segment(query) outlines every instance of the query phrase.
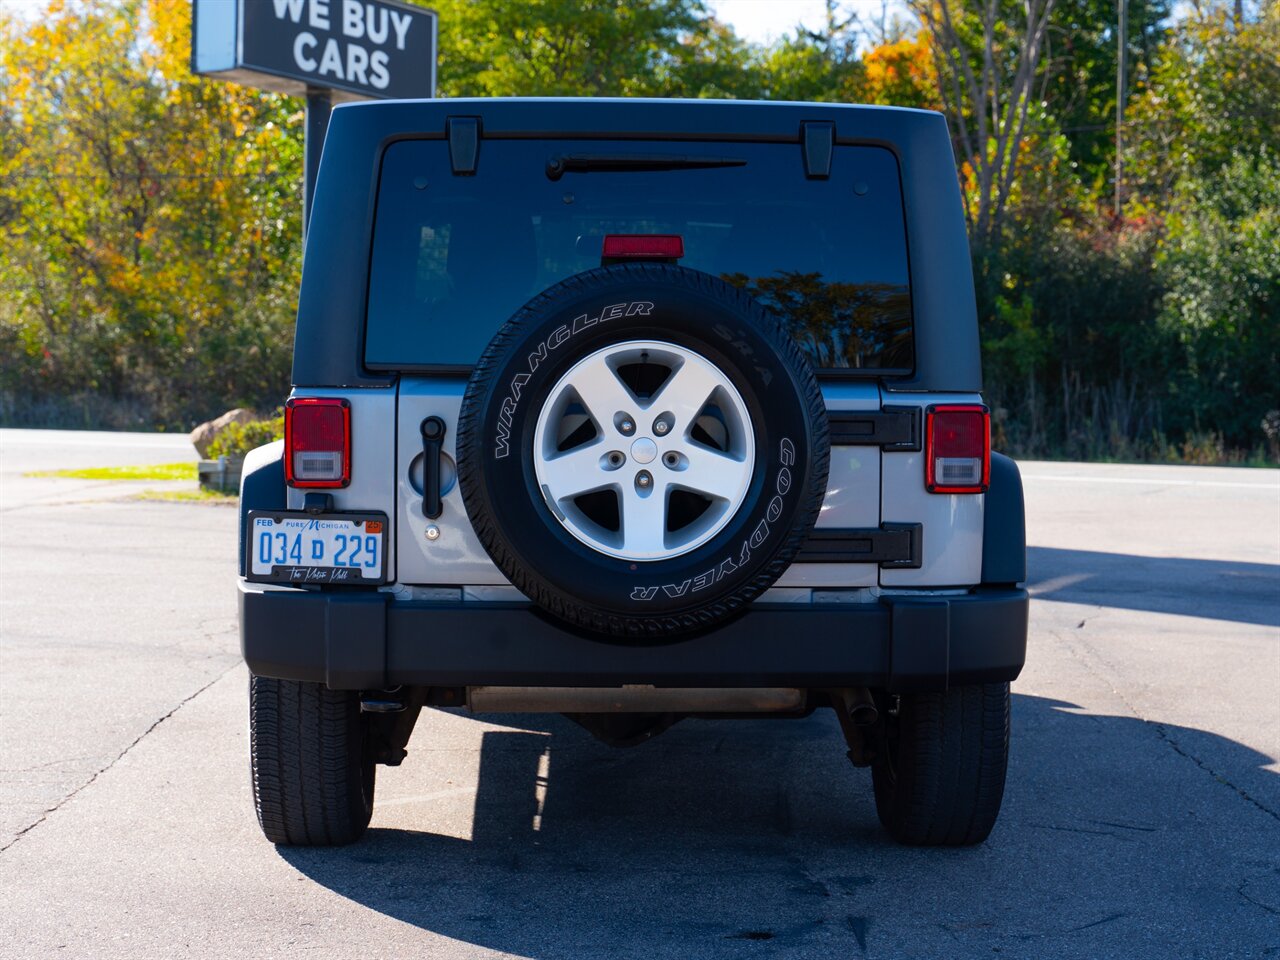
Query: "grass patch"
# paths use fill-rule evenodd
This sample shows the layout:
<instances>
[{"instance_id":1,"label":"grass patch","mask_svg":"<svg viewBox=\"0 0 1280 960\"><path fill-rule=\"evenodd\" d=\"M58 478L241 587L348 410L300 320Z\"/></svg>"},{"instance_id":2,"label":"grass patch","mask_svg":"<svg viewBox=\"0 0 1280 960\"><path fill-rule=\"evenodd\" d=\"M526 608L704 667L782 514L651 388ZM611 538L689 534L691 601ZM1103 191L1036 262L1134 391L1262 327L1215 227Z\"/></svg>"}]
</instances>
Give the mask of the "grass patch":
<instances>
[{"instance_id":1,"label":"grass patch","mask_svg":"<svg viewBox=\"0 0 1280 960\"><path fill-rule=\"evenodd\" d=\"M154 490L144 491L129 499L145 501L179 502L184 503L193 502L217 505L235 505L238 501L238 496L234 494L226 494L211 490L197 489L195 490Z\"/></svg>"},{"instance_id":2,"label":"grass patch","mask_svg":"<svg viewBox=\"0 0 1280 960\"><path fill-rule=\"evenodd\" d=\"M25 475L29 477L49 477L90 480L152 480L156 481L197 480L197 465L193 462L182 462L166 464L108 467L98 467L31 472Z\"/></svg>"}]
</instances>

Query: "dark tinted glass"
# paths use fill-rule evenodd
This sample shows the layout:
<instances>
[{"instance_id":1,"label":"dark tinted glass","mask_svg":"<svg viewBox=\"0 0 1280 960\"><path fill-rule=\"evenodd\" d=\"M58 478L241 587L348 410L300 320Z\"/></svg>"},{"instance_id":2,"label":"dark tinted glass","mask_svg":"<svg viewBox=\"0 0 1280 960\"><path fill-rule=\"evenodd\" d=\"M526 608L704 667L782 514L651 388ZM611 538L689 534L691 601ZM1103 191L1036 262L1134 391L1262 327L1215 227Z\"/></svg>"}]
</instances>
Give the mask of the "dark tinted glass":
<instances>
[{"instance_id":1,"label":"dark tinted glass","mask_svg":"<svg viewBox=\"0 0 1280 960\"><path fill-rule=\"evenodd\" d=\"M366 362L373 367L473 364L502 322L533 296L559 280L600 265L601 241L606 234L679 234L685 239L683 265L716 275L748 289L784 319L816 367L909 370L913 364L908 267L897 163L890 151L873 147L837 147L829 180L807 180L798 144L482 140L476 176L453 176L445 141L397 142L386 151L380 184L369 295ZM698 169L566 172L557 180L547 176L548 161L562 155L714 157L746 162L740 165Z\"/></svg>"}]
</instances>

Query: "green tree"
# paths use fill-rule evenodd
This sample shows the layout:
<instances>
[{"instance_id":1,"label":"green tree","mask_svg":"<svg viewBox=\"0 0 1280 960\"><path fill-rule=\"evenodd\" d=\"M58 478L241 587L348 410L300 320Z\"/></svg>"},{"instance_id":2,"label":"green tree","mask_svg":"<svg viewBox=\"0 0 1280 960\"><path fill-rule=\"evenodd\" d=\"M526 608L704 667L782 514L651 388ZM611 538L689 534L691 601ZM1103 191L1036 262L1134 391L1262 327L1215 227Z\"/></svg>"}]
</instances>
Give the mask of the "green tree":
<instances>
[{"instance_id":1,"label":"green tree","mask_svg":"<svg viewBox=\"0 0 1280 960\"><path fill-rule=\"evenodd\" d=\"M526 0L517 4L501 0L442 0L434 5L440 16L439 90L442 96L686 96L725 95L735 92L747 69L745 45L710 16L699 0L582 0L573 4L557 0Z\"/></svg>"},{"instance_id":2,"label":"green tree","mask_svg":"<svg viewBox=\"0 0 1280 960\"><path fill-rule=\"evenodd\" d=\"M819 29L811 30L799 25L788 35L763 52L759 59L764 98L774 100L832 102L857 102L861 99L863 64L858 52L859 26L856 14L844 14L835 0L826 0L824 20Z\"/></svg>"},{"instance_id":3,"label":"green tree","mask_svg":"<svg viewBox=\"0 0 1280 960\"><path fill-rule=\"evenodd\" d=\"M1189 176L1181 181L1168 220L1168 236L1156 264L1166 290L1160 321L1180 346L1184 356L1171 385L1176 401L1176 429L1220 434L1227 445L1248 449L1263 445L1262 419L1267 412L1280 408L1280 154L1263 148L1255 157L1239 153L1211 177Z\"/></svg>"},{"instance_id":4,"label":"green tree","mask_svg":"<svg viewBox=\"0 0 1280 960\"><path fill-rule=\"evenodd\" d=\"M1118 39L1116 34L1117 0L1056 0L1047 37L1045 80L1041 96L1060 130L1068 135L1069 161L1079 170L1082 181L1100 195L1106 195L1106 184L1113 176ZM1126 0L1126 100L1133 95L1136 79L1148 74L1165 40L1172 5L1170 0Z\"/></svg>"},{"instance_id":5,"label":"green tree","mask_svg":"<svg viewBox=\"0 0 1280 960\"><path fill-rule=\"evenodd\" d=\"M1179 356L1170 379L1169 420L1176 433L1217 433L1228 447L1252 448L1262 444L1261 418L1280 406L1280 239L1280 79L1280 6L1267 5L1250 23L1234 3L1202 4L1180 25L1162 51L1135 104L1128 166L1132 177L1131 213L1163 221L1164 237L1154 266L1164 291L1160 320L1163 332L1178 344Z\"/></svg>"},{"instance_id":6,"label":"green tree","mask_svg":"<svg viewBox=\"0 0 1280 960\"><path fill-rule=\"evenodd\" d=\"M1184 175L1206 180L1216 175L1240 153L1280 152L1280 4L1269 4L1255 23L1237 21L1233 6L1221 3L1202 7L1200 13L1187 17L1161 50L1149 77L1142 83L1130 115L1130 144L1125 161L1139 208L1161 207L1173 194Z\"/></svg>"}]
</instances>

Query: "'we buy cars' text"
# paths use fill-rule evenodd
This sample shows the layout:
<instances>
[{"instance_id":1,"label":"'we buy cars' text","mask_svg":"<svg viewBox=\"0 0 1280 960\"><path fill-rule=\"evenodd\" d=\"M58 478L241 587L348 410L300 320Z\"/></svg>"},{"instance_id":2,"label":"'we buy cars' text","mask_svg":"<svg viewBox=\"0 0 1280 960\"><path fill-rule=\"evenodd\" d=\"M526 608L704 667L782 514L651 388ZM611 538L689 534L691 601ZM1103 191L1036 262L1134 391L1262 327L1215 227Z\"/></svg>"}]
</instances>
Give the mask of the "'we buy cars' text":
<instances>
[{"instance_id":1,"label":"'we buy cars' text","mask_svg":"<svg viewBox=\"0 0 1280 960\"><path fill-rule=\"evenodd\" d=\"M360 40L377 47L393 41L397 50L404 50L412 19L408 13L358 0L272 0L275 18L312 28L298 33L292 42L294 64L305 73L385 89L390 84L389 53L380 49L369 50ZM339 29L342 37L331 36L322 41L311 30L328 32Z\"/></svg>"}]
</instances>

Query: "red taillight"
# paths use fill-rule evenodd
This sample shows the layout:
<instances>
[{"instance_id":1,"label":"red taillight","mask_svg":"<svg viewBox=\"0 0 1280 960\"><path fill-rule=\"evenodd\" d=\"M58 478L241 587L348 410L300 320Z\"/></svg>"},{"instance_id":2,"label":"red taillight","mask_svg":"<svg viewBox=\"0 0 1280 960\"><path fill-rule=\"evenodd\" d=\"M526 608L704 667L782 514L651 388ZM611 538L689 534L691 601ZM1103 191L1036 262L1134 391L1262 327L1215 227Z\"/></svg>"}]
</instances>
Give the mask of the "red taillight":
<instances>
[{"instance_id":1,"label":"red taillight","mask_svg":"<svg viewBox=\"0 0 1280 960\"><path fill-rule=\"evenodd\" d=\"M936 405L926 409L925 440L925 455L926 489L932 494L984 493L988 489L990 469L990 424L988 408L979 405Z\"/></svg>"},{"instance_id":2,"label":"red taillight","mask_svg":"<svg viewBox=\"0 0 1280 960\"><path fill-rule=\"evenodd\" d=\"M294 487L334 488L347 486L350 480L351 441L350 406L347 400L339 398L292 398L287 402L285 410L285 467L287 484Z\"/></svg>"},{"instance_id":3,"label":"red taillight","mask_svg":"<svg viewBox=\"0 0 1280 960\"><path fill-rule=\"evenodd\" d=\"M606 235L603 240L602 253L602 260L678 260L684 256L683 238L679 235Z\"/></svg>"}]
</instances>

